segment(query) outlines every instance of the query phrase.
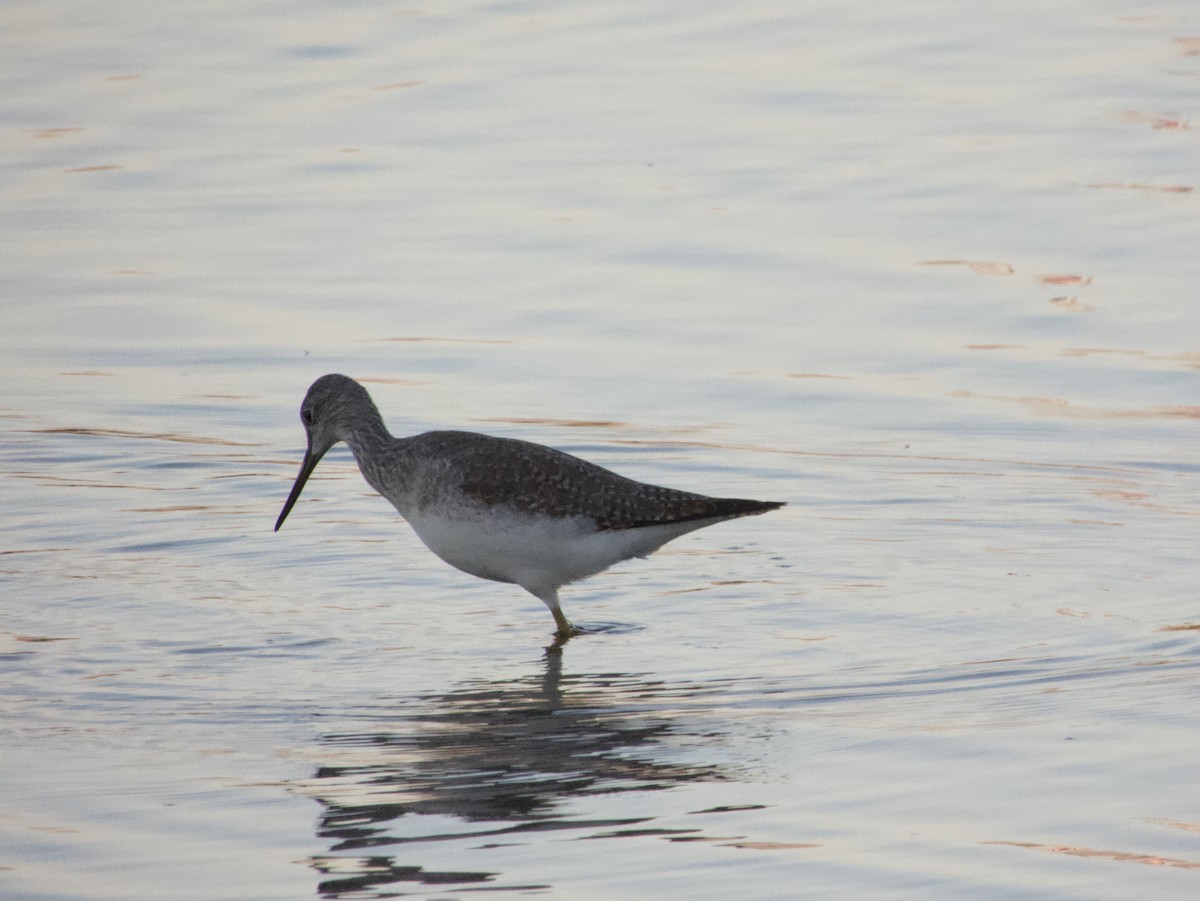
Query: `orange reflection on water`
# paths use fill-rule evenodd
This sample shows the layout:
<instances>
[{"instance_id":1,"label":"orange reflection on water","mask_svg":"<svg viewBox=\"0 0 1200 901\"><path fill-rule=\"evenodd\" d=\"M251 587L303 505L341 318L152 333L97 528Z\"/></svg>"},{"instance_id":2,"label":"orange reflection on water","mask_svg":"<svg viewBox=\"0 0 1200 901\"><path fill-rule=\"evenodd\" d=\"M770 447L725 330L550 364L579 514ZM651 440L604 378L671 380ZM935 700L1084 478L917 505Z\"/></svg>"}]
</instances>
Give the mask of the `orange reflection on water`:
<instances>
[{"instance_id":1,"label":"orange reflection on water","mask_svg":"<svg viewBox=\"0 0 1200 901\"><path fill-rule=\"evenodd\" d=\"M1200 37L1190 36L1183 37L1175 37L1172 42L1176 44L1182 55L1189 56L1200 56Z\"/></svg>"},{"instance_id":2,"label":"orange reflection on water","mask_svg":"<svg viewBox=\"0 0 1200 901\"><path fill-rule=\"evenodd\" d=\"M1020 404L1035 413L1066 418L1093 419L1154 418L1183 419L1200 419L1200 406L1181 405L1161 406L1151 406L1140 408L1112 408L1075 404L1065 398L1032 396L1017 396L982 394L965 390L947 391L947 396L965 399L1014 402Z\"/></svg>"},{"instance_id":3,"label":"orange reflection on water","mask_svg":"<svg viewBox=\"0 0 1200 901\"><path fill-rule=\"evenodd\" d=\"M1013 274L1014 269L1010 264L990 261L975 261L960 259L946 259L944 260L931 260L921 261L919 265L932 266L966 266L978 275L1001 276Z\"/></svg>"},{"instance_id":4,"label":"orange reflection on water","mask_svg":"<svg viewBox=\"0 0 1200 901\"><path fill-rule=\"evenodd\" d=\"M1088 312L1092 311L1096 308L1092 305L1081 303L1075 296L1058 296L1050 299L1050 303L1055 305L1059 309L1065 310L1071 312Z\"/></svg>"},{"instance_id":5,"label":"orange reflection on water","mask_svg":"<svg viewBox=\"0 0 1200 901\"><path fill-rule=\"evenodd\" d=\"M380 338L366 339L366 343L376 343L380 342L423 343L430 342L460 344L484 344L501 345L514 343L511 339L473 338L438 336L393 336Z\"/></svg>"},{"instance_id":6,"label":"orange reflection on water","mask_svg":"<svg viewBox=\"0 0 1200 901\"><path fill-rule=\"evenodd\" d=\"M1154 866L1172 867L1191 870L1200 870L1200 862L1137 853L1098 849L1069 845L1054 845L1024 842L1002 841L990 841L985 844L1030 849L1077 857L1146 864Z\"/></svg>"},{"instance_id":7,"label":"orange reflection on water","mask_svg":"<svg viewBox=\"0 0 1200 901\"><path fill-rule=\"evenodd\" d=\"M1038 276L1038 281L1044 284L1063 285L1086 285L1092 283L1092 277L1088 276L1059 274L1047 274Z\"/></svg>"},{"instance_id":8,"label":"orange reflection on water","mask_svg":"<svg viewBox=\"0 0 1200 901\"><path fill-rule=\"evenodd\" d=\"M1126 111L1121 114L1122 119L1129 122L1150 124L1155 130L1189 130L1193 127L1189 119L1165 114L1151 114L1134 111Z\"/></svg>"},{"instance_id":9,"label":"orange reflection on water","mask_svg":"<svg viewBox=\"0 0 1200 901\"><path fill-rule=\"evenodd\" d=\"M261 442L246 442L229 439L170 432L148 432L133 430L80 427L59 427L29 430L32 434L65 434L85 436L158 440L181 443L237 447L253 447L266 446Z\"/></svg>"},{"instance_id":10,"label":"orange reflection on water","mask_svg":"<svg viewBox=\"0 0 1200 901\"><path fill-rule=\"evenodd\" d=\"M34 130L32 133L34 138L42 140L49 140L58 139L68 135L78 133L84 130L82 127L50 127Z\"/></svg>"},{"instance_id":11,"label":"orange reflection on water","mask_svg":"<svg viewBox=\"0 0 1200 901\"><path fill-rule=\"evenodd\" d=\"M478 422L498 423L510 425L539 425L555 427L578 428L629 428L630 424L626 422L609 420L569 419L562 419L543 417L487 417L474 420Z\"/></svg>"},{"instance_id":12,"label":"orange reflection on water","mask_svg":"<svg viewBox=\"0 0 1200 901\"><path fill-rule=\"evenodd\" d=\"M1195 189L1190 185L1170 184L1127 183L1091 183L1083 186L1095 189L1130 190L1170 193L1190 193Z\"/></svg>"}]
</instances>

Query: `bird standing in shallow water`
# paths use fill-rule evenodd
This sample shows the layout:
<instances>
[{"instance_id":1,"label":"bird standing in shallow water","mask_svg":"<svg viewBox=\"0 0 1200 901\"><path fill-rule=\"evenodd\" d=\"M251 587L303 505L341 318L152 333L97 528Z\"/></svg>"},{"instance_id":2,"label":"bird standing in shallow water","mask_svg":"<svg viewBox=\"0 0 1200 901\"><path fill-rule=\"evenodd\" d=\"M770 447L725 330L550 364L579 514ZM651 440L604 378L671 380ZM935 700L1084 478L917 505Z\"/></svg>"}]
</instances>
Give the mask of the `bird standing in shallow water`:
<instances>
[{"instance_id":1,"label":"bird standing in shallow water","mask_svg":"<svg viewBox=\"0 0 1200 901\"><path fill-rule=\"evenodd\" d=\"M450 565L481 578L520 585L551 608L560 640L578 633L560 609L557 592L562 585L593 575L624 559L646 556L674 538L721 521L781 508L782 503L712 497L637 482L566 453L529 442L460 431L433 431L407 438L393 438L365 388L347 376L330 373L314 381L301 405L301 418L307 434L307 453L274 528L279 530L321 457L340 440L348 444L367 483L392 503L430 550Z\"/></svg>"}]
</instances>

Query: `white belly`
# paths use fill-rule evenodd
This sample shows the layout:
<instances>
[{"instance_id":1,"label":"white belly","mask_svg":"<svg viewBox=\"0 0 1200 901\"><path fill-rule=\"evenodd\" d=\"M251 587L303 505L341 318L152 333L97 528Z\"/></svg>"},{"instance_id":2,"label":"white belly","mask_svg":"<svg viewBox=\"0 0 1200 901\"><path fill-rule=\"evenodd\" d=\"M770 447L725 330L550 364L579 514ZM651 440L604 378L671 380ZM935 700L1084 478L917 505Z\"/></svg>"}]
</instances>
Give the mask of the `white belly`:
<instances>
[{"instance_id":1,"label":"white belly","mask_svg":"<svg viewBox=\"0 0 1200 901\"><path fill-rule=\"evenodd\" d=\"M649 554L673 538L708 523L704 521L612 531L597 531L586 518L555 519L520 516L502 511L472 514L465 512L448 515L409 511L408 520L422 541L442 560L463 571L484 579L518 584L539 596L562 585L594 574L620 561Z\"/></svg>"}]
</instances>

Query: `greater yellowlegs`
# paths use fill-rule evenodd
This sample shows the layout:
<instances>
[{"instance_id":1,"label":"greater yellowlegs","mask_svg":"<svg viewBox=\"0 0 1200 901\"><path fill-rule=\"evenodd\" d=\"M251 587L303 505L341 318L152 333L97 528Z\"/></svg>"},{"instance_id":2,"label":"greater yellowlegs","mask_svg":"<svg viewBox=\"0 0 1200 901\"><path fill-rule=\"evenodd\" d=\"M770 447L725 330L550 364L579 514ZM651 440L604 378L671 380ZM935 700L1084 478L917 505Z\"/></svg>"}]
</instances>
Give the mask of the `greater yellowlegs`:
<instances>
[{"instance_id":1,"label":"greater yellowlegs","mask_svg":"<svg viewBox=\"0 0 1200 901\"><path fill-rule=\"evenodd\" d=\"M767 512L783 503L712 497L638 482L566 453L534 443L461 431L433 431L406 438L392 437L367 391L347 375L329 374L314 381L301 405L301 419L307 434L307 450L297 478L274 527L279 530L321 457L340 440L349 446L367 483L395 506L430 550L450 565L477 577L521 586L550 607L561 640L577 633L560 608L558 591L561 585L588 577L628 558L647 556L672 539L720 521Z\"/></svg>"}]
</instances>

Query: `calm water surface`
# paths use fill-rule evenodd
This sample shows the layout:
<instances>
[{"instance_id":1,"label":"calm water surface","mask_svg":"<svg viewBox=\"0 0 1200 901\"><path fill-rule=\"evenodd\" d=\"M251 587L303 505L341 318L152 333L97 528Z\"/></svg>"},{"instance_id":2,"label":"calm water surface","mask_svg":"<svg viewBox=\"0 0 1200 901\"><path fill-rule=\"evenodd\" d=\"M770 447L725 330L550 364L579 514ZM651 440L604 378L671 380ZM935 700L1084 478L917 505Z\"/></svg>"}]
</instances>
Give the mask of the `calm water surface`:
<instances>
[{"instance_id":1,"label":"calm water surface","mask_svg":"<svg viewBox=\"0 0 1200 901\"><path fill-rule=\"evenodd\" d=\"M1200 607L1200 313L1196 245L1200 159L1200 16L1190 4L1018 3L982 16L976 4L633 4L120 4L49 2L0 8L0 364L6 388L0 400L0 896L17 899L454 898L496 892L568 898L1194 898L1200 890ZM281 533L270 531L304 451L296 409L310 381L335 370L366 381L395 433L454 426L542 441L651 482L790 503L778 513L706 530L563 592L569 615L608 630L548 651L553 622L538 600L441 565L360 478L344 448L330 454Z\"/></svg>"}]
</instances>

